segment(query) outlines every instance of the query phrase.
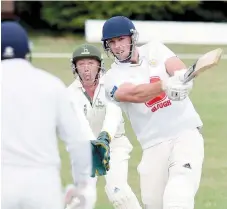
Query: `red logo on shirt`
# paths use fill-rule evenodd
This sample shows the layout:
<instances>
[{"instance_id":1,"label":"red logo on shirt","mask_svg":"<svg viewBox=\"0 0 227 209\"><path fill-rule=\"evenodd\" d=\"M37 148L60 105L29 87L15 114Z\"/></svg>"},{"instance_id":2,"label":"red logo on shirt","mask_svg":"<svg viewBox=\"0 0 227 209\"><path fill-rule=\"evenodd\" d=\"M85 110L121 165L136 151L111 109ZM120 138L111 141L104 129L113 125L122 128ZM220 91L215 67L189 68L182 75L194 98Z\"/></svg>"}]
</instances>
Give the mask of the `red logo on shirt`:
<instances>
[{"instance_id":1,"label":"red logo on shirt","mask_svg":"<svg viewBox=\"0 0 227 209\"><path fill-rule=\"evenodd\" d=\"M150 110L153 112L154 112L161 108L163 108L171 105L171 101L170 100L166 100L167 96L165 92L162 93L156 97L145 103L146 106L152 109ZM151 77L150 79L150 83L154 83L155 82L160 81L160 77L156 76L155 77Z\"/></svg>"}]
</instances>

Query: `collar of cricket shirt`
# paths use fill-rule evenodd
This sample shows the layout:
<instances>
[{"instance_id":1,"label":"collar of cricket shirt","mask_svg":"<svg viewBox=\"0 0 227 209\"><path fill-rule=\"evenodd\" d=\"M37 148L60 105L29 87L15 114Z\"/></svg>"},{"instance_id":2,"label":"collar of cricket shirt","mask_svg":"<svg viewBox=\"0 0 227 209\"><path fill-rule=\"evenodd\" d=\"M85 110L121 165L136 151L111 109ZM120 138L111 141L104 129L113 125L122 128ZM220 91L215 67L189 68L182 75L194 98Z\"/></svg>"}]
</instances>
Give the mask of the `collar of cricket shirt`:
<instances>
[{"instance_id":1,"label":"collar of cricket shirt","mask_svg":"<svg viewBox=\"0 0 227 209\"><path fill-rule=\"evenodd\" d=\"M123 67L121 66L127 67L125 66L130 67L136 67L141 65L144 59L144 56L140 57L142 56L139 56L139 62L135 64L131 64L130 62L121 62L119 61L115 58L113 65L114 67L114 65L118 67L119 66Z\"/></svg>"},{"instance_id":2,"label":"collar of cricket shirt","mask_svg":"<svg viewBox=\"0 0 227 209\"><path fill-rule=\"evenodd\" d=\"M79 88L83 87L80 81L79 76L76 76L78 77L74 80L73 85L75 87Z\"/></svg>"}]
</instances>

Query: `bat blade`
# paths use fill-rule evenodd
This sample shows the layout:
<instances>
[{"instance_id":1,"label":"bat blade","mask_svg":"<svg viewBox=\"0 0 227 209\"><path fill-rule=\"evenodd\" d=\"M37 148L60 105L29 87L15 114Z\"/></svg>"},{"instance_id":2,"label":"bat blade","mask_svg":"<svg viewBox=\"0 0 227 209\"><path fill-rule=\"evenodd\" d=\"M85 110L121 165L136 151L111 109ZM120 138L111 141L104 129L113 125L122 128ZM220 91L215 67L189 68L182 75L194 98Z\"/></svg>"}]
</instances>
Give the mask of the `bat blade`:
<instances>
[{"instance_id":1,"label":"bat blade","mask_svg":"<svg viewBox=\"0 0 227 209\"><path fill-rule=\"evenodd\" d=\"M188 70L184 75L184 78L183 83L187 83L188 82L197 76L201 73L208 69L213 67L213 66L217 65L221 57L223 50L220 48L213 50L208 52L200 57Z\"/></svg>"}]
</instances>

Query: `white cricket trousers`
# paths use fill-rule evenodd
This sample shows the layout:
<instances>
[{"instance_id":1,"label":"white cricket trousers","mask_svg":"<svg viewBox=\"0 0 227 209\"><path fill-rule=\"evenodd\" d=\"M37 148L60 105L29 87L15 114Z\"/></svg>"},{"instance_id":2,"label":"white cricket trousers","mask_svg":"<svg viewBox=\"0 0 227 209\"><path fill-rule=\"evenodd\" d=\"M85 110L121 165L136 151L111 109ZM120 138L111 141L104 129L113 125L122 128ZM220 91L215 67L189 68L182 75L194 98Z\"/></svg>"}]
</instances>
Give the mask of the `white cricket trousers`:
<instances>
[{"instance_id":1,"label":"white cricket trousers","mask_svg":"<svg viewBox=\"0 0 227 209\"><path fill-rule=\"evenodd\" d=\"M130 152L131 152L133 148L127 137L123 136L122 137L116 138L113 139L110 144L110 169L105 177L106 179L106 183L108 186L121 187L128 184L127 182L128 180L128 162L130 158Z\"/></svg>"},{"instance_id":2,"label":"white cricket trousers","mask_svg":"<svg viewBox=\"0 0 227 209\"><path fill-rule=\"evenodd\" d=\"M2 185L1 201L2 199L1 208L4 209L63 209L64 206L60 175L57 168L42 168L30 167L14 166L2 165L2 175L1 179Z\"/></svg>"},{"instance_id":3,"label":"white cricket trousers","mask_svg":"<svg viewBox=\"0 0 227 209\"><path fill-rule=\"evenodd\" d=\"M194 209L194 198L199 187L201 177L203 160L204 158L204 144L203 137L197 129L182 132L178 137L168 141L166 141L151 147L143 151L142 159L138 167L138 171L140 175L140 184L142 201L146 209Z\"/></svg>"}]
</instances>

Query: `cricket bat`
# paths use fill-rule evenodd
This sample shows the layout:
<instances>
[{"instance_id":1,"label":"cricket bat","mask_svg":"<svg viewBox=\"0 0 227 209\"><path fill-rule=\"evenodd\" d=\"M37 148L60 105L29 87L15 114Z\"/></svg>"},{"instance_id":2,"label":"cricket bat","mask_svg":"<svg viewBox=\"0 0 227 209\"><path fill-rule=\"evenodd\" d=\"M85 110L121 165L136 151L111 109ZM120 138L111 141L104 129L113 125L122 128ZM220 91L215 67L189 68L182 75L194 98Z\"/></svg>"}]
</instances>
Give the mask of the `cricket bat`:
<instances>
[{"instance_id":1,"label":"cricket bat","mask_svg":"<svg viewBox=\"0 0 227 209\"><path fill-rule=\"evenodd\" d=\"M188 71L184 74L183 84L184 82L184 84L188 82L197 76L201 73L208 69L212 68L213 66L217 65L221 57L223 51L221 48L217 48L217 49L210 51L203 55L190 67L189 67Z\"/></svg>"}]
</instances>

